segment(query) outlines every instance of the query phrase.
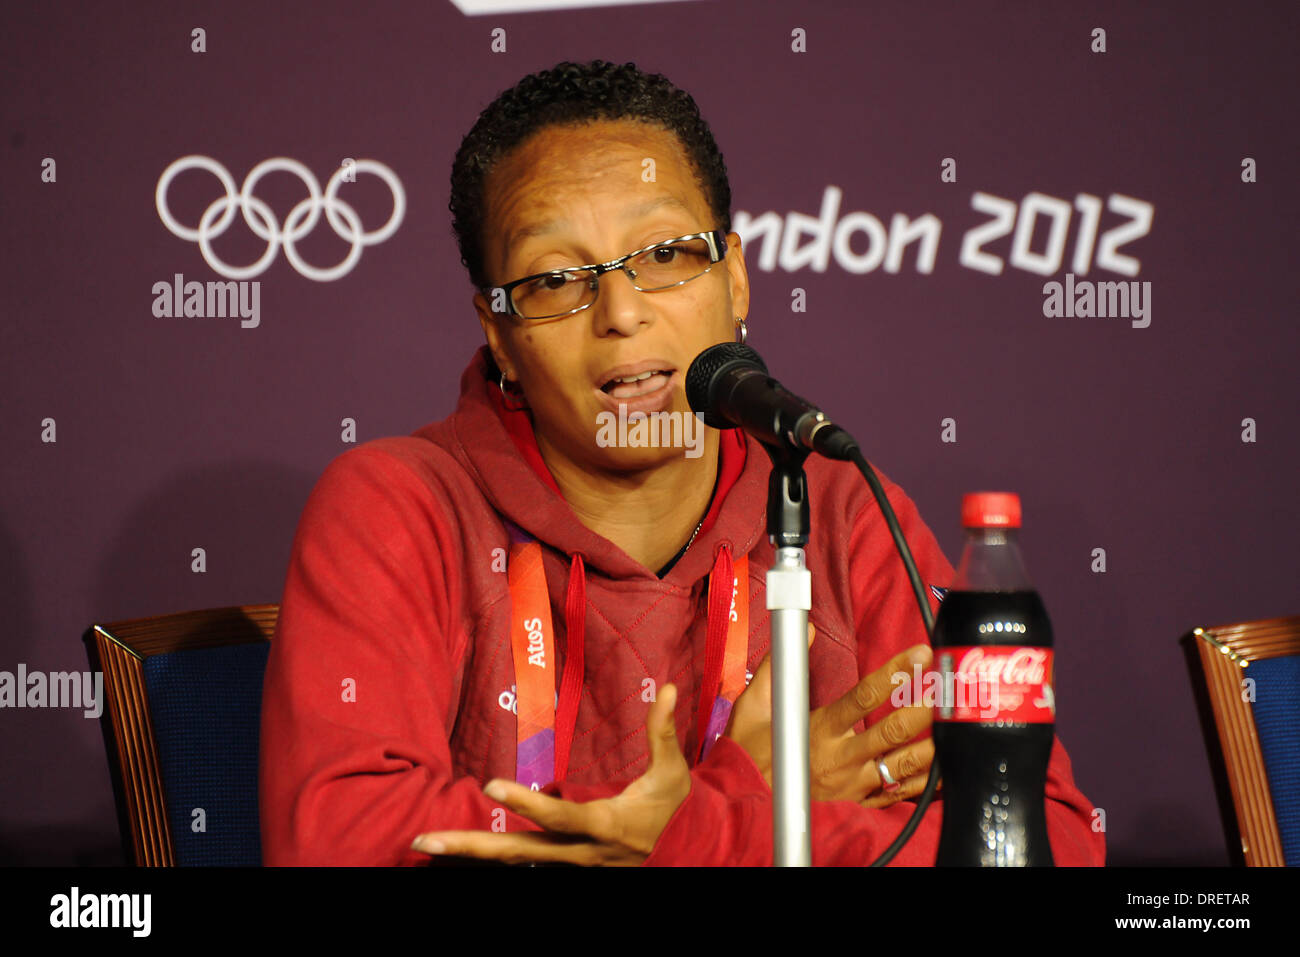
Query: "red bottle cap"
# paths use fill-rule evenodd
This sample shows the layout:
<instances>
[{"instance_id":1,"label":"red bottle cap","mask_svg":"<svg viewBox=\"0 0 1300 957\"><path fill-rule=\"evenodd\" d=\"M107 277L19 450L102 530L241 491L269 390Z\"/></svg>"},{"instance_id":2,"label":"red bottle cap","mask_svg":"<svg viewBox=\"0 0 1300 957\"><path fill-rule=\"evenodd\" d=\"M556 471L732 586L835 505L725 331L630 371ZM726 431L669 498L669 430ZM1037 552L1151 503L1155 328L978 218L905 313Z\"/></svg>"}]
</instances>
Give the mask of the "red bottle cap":
<instances>
[{"instance_id":1,"label":"red bottle cap","mask_svg":"<svg viewBox=\"0 0 1300 957\"><path fill-rule=\"evenodd\" d=\"M963 528L985 528L990 527L1021 528L1021 506L1018 494L1006 492L974 492L963 495L961 516Z\"/></svg>"}]
</instances>

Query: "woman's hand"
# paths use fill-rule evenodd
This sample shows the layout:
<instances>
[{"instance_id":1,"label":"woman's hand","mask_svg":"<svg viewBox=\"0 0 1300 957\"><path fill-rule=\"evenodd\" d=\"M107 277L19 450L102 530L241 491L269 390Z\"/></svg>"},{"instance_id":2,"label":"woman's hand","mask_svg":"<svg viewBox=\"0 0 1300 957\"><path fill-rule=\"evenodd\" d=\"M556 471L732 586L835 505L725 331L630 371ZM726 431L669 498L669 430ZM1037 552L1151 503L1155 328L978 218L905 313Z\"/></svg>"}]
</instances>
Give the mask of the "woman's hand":
<instances>
[{"instance_id":1,"label":"woman's hand","mask_svg":"<svg viewBox=\"0 0 1300 957\"><path fill-rule=\"evenodd\" d=\"M510 863L559 862L583 865L640 865L649 855L662 832L691 788L690 770L677 739L673 715L676 701L676 687L670 684L661 688L650 708L646 724L649 747L649 768L618 796L584 803L570 802L536 792L518 783L495 779L483 789L491 797L545 829L541 832L494 833L481 831L445 831L423 833L411 844L414 850L426 853L474 857Z\"/></svg>"},{"instance_id":2,"label":"woman's hand","mask_svg":"<svg viewBox=\"0 0 1300 957\"><path fill-rule=\"evenodd\" d=\"M913 664L928 665L932 656L928 645L918 645L900 654L863 679L839 699L810 714L810 787L813 800L854 800L870 807L884 807L918 795L924 790L934 753L932 740L911 741L932 724L932 709L920 704L897 709L857 735L852 726L888 701L895 685L894 676L901 673L911 678ZM744 747L771 787L771 669L768 655L733 708L725 735ZM887 793L876 763L882 760L899 787ZM809 624L810 647L816 630Z\"/></svg>"}]
</instances>

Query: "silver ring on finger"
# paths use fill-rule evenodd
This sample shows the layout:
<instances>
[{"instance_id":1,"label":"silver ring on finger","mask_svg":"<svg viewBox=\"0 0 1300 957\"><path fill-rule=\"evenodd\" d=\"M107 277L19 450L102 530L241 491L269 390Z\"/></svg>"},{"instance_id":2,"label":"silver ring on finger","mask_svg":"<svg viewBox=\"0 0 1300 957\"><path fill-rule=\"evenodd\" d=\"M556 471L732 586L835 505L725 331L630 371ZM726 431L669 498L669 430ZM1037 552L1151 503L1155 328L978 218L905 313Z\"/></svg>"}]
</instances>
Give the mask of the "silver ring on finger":
<instances>
[{"instance_id":1,"label":"silver ring on finger","mask_svg":"<svg viewBox=\"0 0 1300 957\"><path fill-rule=\"evenodd\" d=\"M901 784L893 778L888 769L884 760L877 760L876 767L882 782L882 791L885 793L892 793L900 788Z\"/></svg>"}]
</instances>

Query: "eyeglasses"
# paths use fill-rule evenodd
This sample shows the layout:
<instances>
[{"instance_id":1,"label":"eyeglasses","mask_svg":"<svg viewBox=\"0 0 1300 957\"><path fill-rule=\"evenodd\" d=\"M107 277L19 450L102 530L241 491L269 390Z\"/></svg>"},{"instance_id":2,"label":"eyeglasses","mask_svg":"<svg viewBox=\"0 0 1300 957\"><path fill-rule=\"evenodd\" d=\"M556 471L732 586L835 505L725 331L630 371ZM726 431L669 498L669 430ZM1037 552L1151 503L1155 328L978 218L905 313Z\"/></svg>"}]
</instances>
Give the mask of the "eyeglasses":
<instances>
[{"instance_id":1,"label":"eyeglasses","mask_svg":"<svg viewBox=\"0 0 1300 957\"><path fill-rule=\"evenodd\" d=\"M553 270L519 279L484 292L495 294L499 289L504 295L504 305L493 301L493 308L532 321L562 318L587 308L595 302L599 289L599 278L608 271L623 270L639 292L652 292L679 286L709 272L712 266L724 258L728 249L725 233L719 229L687 235L654 244L605 263Z\"/></svg>"}]
</instances>

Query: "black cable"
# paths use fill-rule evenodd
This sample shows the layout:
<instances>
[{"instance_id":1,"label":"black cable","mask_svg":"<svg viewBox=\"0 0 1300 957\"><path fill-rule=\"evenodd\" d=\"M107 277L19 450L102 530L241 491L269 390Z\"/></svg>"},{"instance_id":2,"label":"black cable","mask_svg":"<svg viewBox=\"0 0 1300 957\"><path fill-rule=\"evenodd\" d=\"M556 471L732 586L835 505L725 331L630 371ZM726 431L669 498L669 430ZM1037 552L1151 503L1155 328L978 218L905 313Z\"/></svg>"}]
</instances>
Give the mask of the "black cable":
<instances>
[{"instance_id":1,"label":"black cable","mask_svg":"<svg viewBox=\"0 0 1300 957\"><path fill-rule=\"evenodd\" d=\"M928 636L933 636L934 620L920 575L891 505L877 476L856 445L849 454L849 458L857 467L870 487L884 517L906 570L922 614ZM931 766L925 789L919 797L916 808L900 833L870 866L877 867L886 865L914 834L937 789L940 777L939 763L936 755Z\"/></svg>"}]
</instances>

